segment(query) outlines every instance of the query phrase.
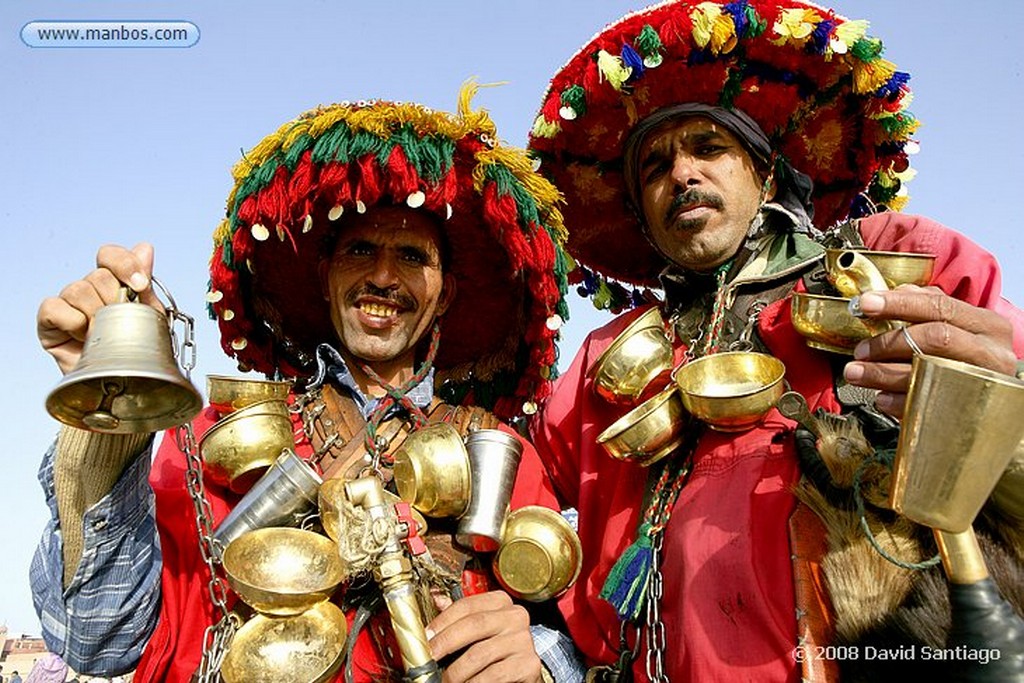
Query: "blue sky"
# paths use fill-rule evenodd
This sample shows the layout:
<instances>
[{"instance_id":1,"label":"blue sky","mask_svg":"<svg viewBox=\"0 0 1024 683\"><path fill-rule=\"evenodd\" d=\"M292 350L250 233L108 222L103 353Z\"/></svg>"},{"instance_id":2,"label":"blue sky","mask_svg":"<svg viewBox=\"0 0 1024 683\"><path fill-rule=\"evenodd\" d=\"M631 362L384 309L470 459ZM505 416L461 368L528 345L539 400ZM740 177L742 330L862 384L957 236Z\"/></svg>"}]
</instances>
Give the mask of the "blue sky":
<instances>
[{"instance_id":1,"label":"blue sky","mask_svg":"<svg viewBox=\"0 0 1024 683\"><path fill-rule=\"evenodd\" d=\"M156 245L156 275L169 287L181 308L197 318L199 364L193 376L203 389L206 374L234 373L234 365L223 356L203 304L210 237L221 216L230 186L230 168L245 150L287 120L320 103L376 97L420 102L435 108L453 110L459 85L468 77L508 84L480 92L474 104L489 109L507 143L522 145L550 75L602 26L641 4L610 0L425 1L233 0L138 2L11 0L0 4L0 128L8 160L0 168L0 225L6 261L0 275L0 305L6 325L0 368L8 389L2 397L4 464L0 534L0 622L16 633L40 633L28 591L27 567L47 514L35 477L40 458L58 428L42 407L46 395L59 379L59 371L35 341L35 313L40 301L90 270L99 244L149 241ZM1018 122L1024 103L1019 27L1024 24L1024 4L993 1L844 0L833 5L844 16L871 20L871 33L885 40L887 57L912 75L913 111L923 122L908 211L928 215L964 232L1000 257L1005 269L1004 290L1010 299L1024 302L1024 273L1017 201L1024 190L1024 145ZM192 22L202 35L194 47L178 49L30 49L19 38L23 25L36 20L168 20ZM568 360L588 330L605 318L576 300L561 349Z\"/></svg>"}]
</instances>

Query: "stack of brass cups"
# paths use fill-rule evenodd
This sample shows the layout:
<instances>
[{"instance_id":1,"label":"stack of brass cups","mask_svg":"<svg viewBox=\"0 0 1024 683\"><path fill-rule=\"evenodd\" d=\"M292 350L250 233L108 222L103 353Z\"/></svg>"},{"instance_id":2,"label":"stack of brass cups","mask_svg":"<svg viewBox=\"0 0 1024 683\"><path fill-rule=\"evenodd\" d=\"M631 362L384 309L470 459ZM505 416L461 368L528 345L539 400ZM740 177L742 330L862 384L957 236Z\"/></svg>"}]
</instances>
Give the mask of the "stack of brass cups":
<instances>
[{"instance_id":1,"label":"stack of brass cups","mask_svg":"<svg viewBox=\"0 0 1024 683\"><path fill-rule=\"evenodd\" d=\"M530 506L510 511L510 501L522 452L522 443L513 434L497 429L475 429L463 438L451 424L436 423L413 432L394 453L394 476L399 496L426 517L457 519L456 543L477 554L493 553L492 564L496 578L513 597L530 601L546 600L567 590L578 574L582 558L580 543L573 529L561 515L545 508Z\"/></svg>"},{"instance_id":2,"label":"stack of brass cups","mask_svg":"<svg viewBox=\"0 0 1024 683\"><path fill-rule=\"evenodd\" d=\"M876 321L854 315L849 309L850 299L868 291L883 291L905 284L924 286L930 283L936 256L927 254L845 249L827 249L825 256L826 275L841 296L834 296L797 292L792 295L791 306L793 325L810 347L851 356L854 348L862 340L893 329L894 322Z\"/></svg>"},{"instance_id":3,"label":"stack of brass cups","mask_svg":"<svg viewBox=\"0 0 1024 683\"><path fill-rule=\"evenodd\" d=\"M214 546L231 589L256 613L236 632L220 668L225 683L329 681L341 666L346 632L345 614L328 600L347 574L335 542L324 535L296 527L314 511L322 480L313 468L294 453L293 428L287 403L289 383L211 376L207 386L209 403L221 416L199 441L206 479L244 496L213 532Z\"/></svg>"},{"instance_id":4,"label":"stack of brass cups","mask_svg":"<svg viewBox=\"0 0 1024 683\"><path fill-rule=\"evenodd\" d=\"M587 371L597 394L614 404L635 406L604 430L597 439L612 457L647 467L670 454L683 443L689 417L694 417L716 430L729 432L749 429L758 424L771 409L782 392L785 369L781 361L767 354L745 351L727 351L692 360L673 369L673 348L659 309L654 306L638 317L619 334ZM641 397L650 393L669 373L672 378L664 388L637 405Z\"/></svg>"}]
</instances>

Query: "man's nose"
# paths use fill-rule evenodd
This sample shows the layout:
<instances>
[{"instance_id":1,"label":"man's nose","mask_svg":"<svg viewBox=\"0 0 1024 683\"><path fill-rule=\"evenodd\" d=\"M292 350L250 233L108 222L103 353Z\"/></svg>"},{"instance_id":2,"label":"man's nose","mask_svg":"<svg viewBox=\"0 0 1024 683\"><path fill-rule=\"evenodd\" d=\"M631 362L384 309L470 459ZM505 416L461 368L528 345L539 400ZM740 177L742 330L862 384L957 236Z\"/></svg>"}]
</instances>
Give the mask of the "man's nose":
<instances>
[{"instance_id":1,"label":"man's nose","mask_svg":"<svg viewBox=\"0 0 1024 683\"><path fill-rule=\"evenodd\" d=\"M700 184L697 159L692 155L688 153L680 151L675 154L672 161L671 178L679 186L685 187Z\"/></svg>"},{"instance_id":2,"label":"man's nose","mask_svg":"<svg viewBox=\"0 0 1024 683\"><path fill-rule=\"evenodd\" d=\"M367 276L367 280L372 284L380 289L388 289L398 286L397 263L393 256L385 253L380 253L374 261L370 271Z\"/></svg>"}]
</instances>

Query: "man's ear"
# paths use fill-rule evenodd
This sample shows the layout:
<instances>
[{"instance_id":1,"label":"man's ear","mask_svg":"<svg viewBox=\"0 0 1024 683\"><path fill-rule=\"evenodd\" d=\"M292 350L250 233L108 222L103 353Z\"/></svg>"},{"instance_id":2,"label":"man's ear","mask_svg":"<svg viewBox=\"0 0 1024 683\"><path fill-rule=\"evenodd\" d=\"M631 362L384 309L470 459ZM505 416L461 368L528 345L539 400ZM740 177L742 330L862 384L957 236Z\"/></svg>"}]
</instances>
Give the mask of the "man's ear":
<instances>
[{"instance_id":1,"label":"man's ear","mask_svg":"<svg viewBox=\"0 0 1024 683\"><path fill-rule=\"evenodd\" d=\"M777 192L777 186L774 175L774 171L773 169L763 181L762 190L763 202L773 201Z\"/></svg>"},{"instance_id":2,"label":"man's ear","mask_svg":"<svg viewBox=\"0 0 1024 683\"><path fill-rule=\"evenodd\" d=\"M446 273L443 278L442 290L439 298L437 316L441 316L447 311L454 299L456 294L456 278L452 273Z\"/></svg>"}]
</instances>

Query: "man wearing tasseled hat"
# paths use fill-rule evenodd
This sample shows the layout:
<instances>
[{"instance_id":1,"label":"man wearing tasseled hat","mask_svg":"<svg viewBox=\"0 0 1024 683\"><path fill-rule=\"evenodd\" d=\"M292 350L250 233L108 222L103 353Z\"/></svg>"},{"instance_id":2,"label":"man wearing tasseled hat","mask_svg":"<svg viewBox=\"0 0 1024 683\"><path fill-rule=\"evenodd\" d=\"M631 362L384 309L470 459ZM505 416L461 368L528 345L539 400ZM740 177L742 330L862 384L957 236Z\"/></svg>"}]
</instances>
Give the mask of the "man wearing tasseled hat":
<instances>
[{"instance_id":1,"label":"man wearing tasseled hat","mask_svg":"<svg viewBox=\"0 0 1024 683\"><path fill-rule=\"evenodd\" d=\"M718 681L891 680L898 674L947 676L961 665L922 656L926 646L942 651L950 625L948 593L941 569L925 561L936 552L929 530L902 521L885 508L885 483L857 467L895 445L915 352L954 359L1013 376L1024 351L1024 316L1001 297L996 260L965 237L928 219L902 213L916 121L908 111L908 76L882 57L882 42L866 34L867 24L797 0L666 2L628 15L604 28L553 77L533 127L530 146L542 170L566 195L567 250L580 263L575 282L601 309L630 309L590 335L531 426L534 442L564 504L577 509L585 559L580 579L560 603L571 633L597 680ZM771 409L755 425L678 418L679 437L624 445L614 442L630 424L641 424L669 400L673 380L664 373L625 400L601 380L603 354L629 325L654 311L672 346L671 366L682 379L690 363L730 350L783 361L786 387L800 394L817 417L796 422ZM934 269L922 283L855 289L841 313L874 327L874 336L837 348L810 347L794 325L794 296L837 297L824 248L931 253ZM997 488L977 525L995 582L1021 613L1021 496ZM872 528L877 543L904 566L883 560L861 529ZM1015 676L1024 664L1019 647L1003 651ZM1004 632L1021 633L1013 616ZM906 325L878 328L881 321L903 321ZM803 427L824 427L820 440Z\"/></svg>"},{"instance_id":2,"label":"man wearing tasseled hat","mask_svg":"<svg viewBox=\"0 0 1024 683\"><path fill-rule=\"evenodd\" d=\"M457 115L409 103L358 101L321 107L285 124L248 152L234 169L235 182L210 260L209 312L219 325L223 348L244 369L295 382L290 400L296 453L326 479L376 477L392 488L393 455L410 432L446 421L463 433L483 427L516 434L500 420L511 421L546 395L554 371L556 326L551 321L566 318L564 236L554 186L534 173L525 152L501 145L488 114L469 107L475 84L462 92ZM243 494L207 477L205 488L194 485L195 444L168 432L151 464L152 434L100 434L65 426L39 472L53 516L32 565L33 588L47 643L81 673L107 676L135 669L135 681L188 681L202 664L203 681L218 676L218 640L232 629L225 615L237 602L206 558L216 553L200 530L216 528ZM527 612L502 591L472 553L453 544L450 525L432 518L426 544L455 602L438 598L438 615L425 626L433 663L445 661L445 680L540 681L548 672L560 641L550 630L537 648ZM152 287L153 249L143 243L133 248L101 247L95 271L41 304L38 319L39 340L65 373L76 366L91 319L127 285L147 304L162 307ZM350 624L345 664L336 676L352 680L440 680L438 669L404 672L400 649L380 601L366 588L339 592ZM511 506L547 498L532 446L517 435L527 476L517 480ZM205 408L191 425L197 440L222 418L218 406ZM270 642L265 653L269 662L285 644Z\"/></svg>"}]
</instances>

